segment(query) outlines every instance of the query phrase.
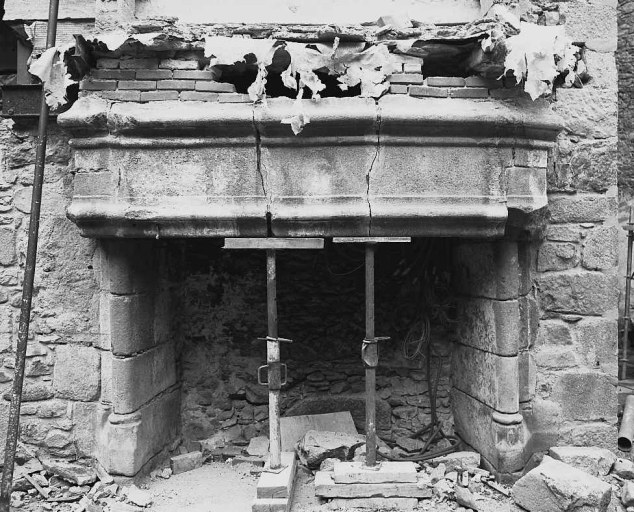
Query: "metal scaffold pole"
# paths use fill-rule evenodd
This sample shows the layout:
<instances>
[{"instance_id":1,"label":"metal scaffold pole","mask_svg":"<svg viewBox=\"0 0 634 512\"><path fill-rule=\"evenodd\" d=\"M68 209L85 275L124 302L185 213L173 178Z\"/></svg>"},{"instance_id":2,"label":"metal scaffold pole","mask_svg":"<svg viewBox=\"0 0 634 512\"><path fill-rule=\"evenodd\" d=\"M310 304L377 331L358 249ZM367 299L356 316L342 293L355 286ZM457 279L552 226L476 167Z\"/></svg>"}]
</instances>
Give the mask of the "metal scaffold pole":
<instances>
[{"instance_id":1,"label":"metal scaffold pole","mask_svg":"<svg viewBox=\"0 0 634 512\"><path fill-rule=\"evenodd\" d=\"M623 329L622 348L620 374L620 380L627 380L627 375L629 340L629 334L631 326L631 318L630 314L631 300L632 266L632 256L634 240L634 226L632 223L632 210L630 207L629 221L625 228L628 232L628 240L626 265L625 300L623 318Z\"/></svg>"},{"instance_id":2,"label":"metal scaffold pole","mask_svg":"<svg viewBox=\"0 0 634 512\"><path fill-rule=\"evenodd\" d=\"M15 370L11 393L11 401L9 413L2 479L0 486L0 512L10 512L10 503L17 442L19 431L19 422L25 367L25 362L28 338L36 262L43 181L45 162L49 113L44 90L42 90L32 196L28 240L23 287L15 363ZM46 48L50 48L55 45L59 4L59 0L50 0Z\"/></svg>"}]
</instances>

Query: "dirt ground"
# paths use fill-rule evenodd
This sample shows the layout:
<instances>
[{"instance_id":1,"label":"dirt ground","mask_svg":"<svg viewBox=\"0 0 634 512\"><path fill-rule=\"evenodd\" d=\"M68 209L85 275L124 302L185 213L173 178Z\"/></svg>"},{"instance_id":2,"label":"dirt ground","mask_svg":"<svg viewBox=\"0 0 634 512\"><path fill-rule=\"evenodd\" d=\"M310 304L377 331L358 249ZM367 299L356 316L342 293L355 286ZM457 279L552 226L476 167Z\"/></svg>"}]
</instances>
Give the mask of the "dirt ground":
<instances>
[{"instance_id":1,"label":"dirt ground","mask_svg":"<svg viewBox=\"0 0 634 512\"><path fill-rule=\"evenodd\" d=\"M258 476L250 473L253 466L246 464L234 466L227 463L213 462L193 471L170 477L166 480L159 478L153 479L147 478L138 483L154 496L151 512L250 512L255 495ZM314 494L313 477L309 472L299 468L291 512L324 512Z\"/></svg>"}]
</instances>

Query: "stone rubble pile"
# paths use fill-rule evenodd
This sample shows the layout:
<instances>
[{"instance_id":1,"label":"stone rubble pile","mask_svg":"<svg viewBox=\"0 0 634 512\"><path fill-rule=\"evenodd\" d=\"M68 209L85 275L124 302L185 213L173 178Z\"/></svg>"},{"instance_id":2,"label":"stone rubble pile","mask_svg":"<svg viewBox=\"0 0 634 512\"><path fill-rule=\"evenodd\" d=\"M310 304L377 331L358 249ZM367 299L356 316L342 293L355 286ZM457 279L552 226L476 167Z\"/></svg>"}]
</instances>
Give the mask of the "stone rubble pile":
<instances>
[{"instance_id":1,"label":"stone rubble pile","mask_svg":"<svg viewBox=\"0 0 634 512\"><path fill-rule=\"evenodd\" d=\"M71 462L64 460L57 460L42 450L34 453L22 448L14 472L14 481L11 503L12 509L28 512L141 512L145 510L151 510L152 500L150 493L133 483L131 479L123 479L123 483L118 483L95 462L87 459ZM172 455L169 459L169 467L158 467L149 474L150 479L168 479L172 476L199 468L205 463L211 461L224 461L234 465L245 462L254 465L253 474L261 471L268 453L268 437L263 436L253 438L248 446L240 447L233 446L219 447L212 442L204 443L187 442L175 447Z\"/></svg>"}]
</instances>

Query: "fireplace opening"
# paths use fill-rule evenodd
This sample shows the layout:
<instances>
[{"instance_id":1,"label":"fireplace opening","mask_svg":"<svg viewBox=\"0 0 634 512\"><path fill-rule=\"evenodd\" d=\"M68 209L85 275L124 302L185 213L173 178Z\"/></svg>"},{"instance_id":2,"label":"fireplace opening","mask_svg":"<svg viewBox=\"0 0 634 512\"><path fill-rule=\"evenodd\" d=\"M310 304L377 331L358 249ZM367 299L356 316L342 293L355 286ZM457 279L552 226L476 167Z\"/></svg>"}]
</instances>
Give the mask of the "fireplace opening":
<instances>
[{"instance_id":1,"label":"fireplace opening","mask_svg":"<svg viewBox=\"0 0 634 512\"><path fill-rule=\"evenodd\" d=\"M201 239L169 243L169 269L180 379L182 383L181 424L183 437L192 441L213 437L221 444L243 444L256 435L268 435L268 388L257 383L257 367L266 363L266 344L256 339L266 335L266 271L263 251L223 251L222 241ZM418 445L407 440L431 421L431 405L426 373L425 344L432 340L432 383L436 389L438 416L446 435L454 434L450 395L451 381L451 353L455 338L455 298L451 282L451 239L414 239L408 244L381 244L376 257L376 336L388 336L392 339L381 343L377 382L377 430L380 437L395 447L395 454L406 454ZM360 351L364 333L364 255L362 245L327 243L322 251L281 251L277 254L279 335L293 340L293 344L282 344L281 360L288 365L288 384L282 388L281 414L285 416L350 411L359 432L365 431L364 369ZM442 441L437 448L445 448L448 442Z\"/></svg>"}]
</instances>

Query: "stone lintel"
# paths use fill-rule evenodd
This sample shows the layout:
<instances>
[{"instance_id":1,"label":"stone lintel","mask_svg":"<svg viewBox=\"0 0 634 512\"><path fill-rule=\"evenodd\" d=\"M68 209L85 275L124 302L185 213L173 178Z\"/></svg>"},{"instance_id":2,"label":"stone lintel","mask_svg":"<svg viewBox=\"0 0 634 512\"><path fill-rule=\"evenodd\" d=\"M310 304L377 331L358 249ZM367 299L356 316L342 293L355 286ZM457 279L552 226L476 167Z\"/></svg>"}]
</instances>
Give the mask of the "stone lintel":
<instances>
[{"instance_id":1,"label":"stone lintel","mask_svg":"<svg viewBox=\"0 0 634 512\"><path fill-rule=\"evenodd\" d=\"M77 187L67 214L88 237L211 237L266 236L270 228L275 236L431 236L498 237L503 234L509 208L532 209L545 205L541 168L516 168L513 152L516 147L539 155L521 161L541 163L543 153L554 143L560 124L550 111L538 107L462 100L450 103L436 99L416 100L406 97L384 98L377 102L361 98L326 98L319 101L304 100L304 109L311 121L297 137L282 120L295 114L293 101L285 98L270 99L266 107L259 105L186 102L120 103L110 105L101 99L83 97L69 111L59 116L59 123L74 134Z\"/></svg>"}]
</instances>

